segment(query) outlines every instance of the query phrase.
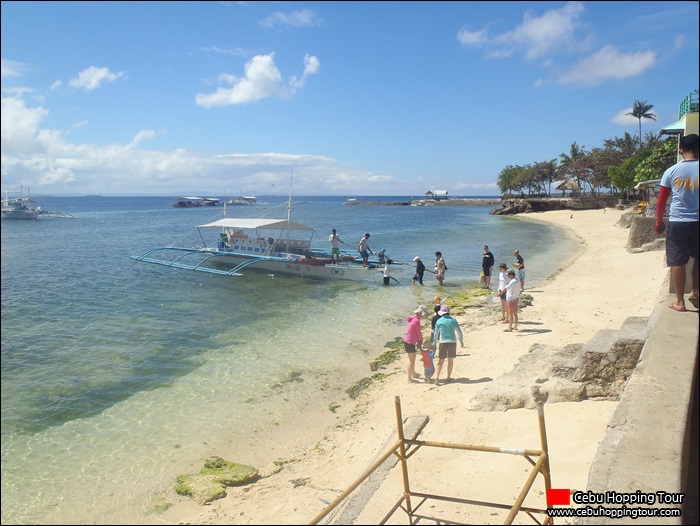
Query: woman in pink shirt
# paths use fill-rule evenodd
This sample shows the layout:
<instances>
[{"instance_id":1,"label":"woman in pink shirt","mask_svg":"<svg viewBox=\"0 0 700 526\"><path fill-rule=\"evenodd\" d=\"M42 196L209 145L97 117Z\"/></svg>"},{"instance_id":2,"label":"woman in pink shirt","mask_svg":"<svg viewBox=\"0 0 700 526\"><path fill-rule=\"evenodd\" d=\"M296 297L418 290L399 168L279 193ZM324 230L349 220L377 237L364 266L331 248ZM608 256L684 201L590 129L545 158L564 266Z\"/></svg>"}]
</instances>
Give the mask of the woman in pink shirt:
<instances>
[{"instance_id":1,"label":"woman in pink shirt","mask_svg":"<svg viewBox=\"0 0 700 526\"><path fill-rule=\"evenodd\" d=\"M419 376L415 371L415 364L417 348L415 344L422 344L423 339L421 327L421 317L428 314L425 306L420 305L417 309L413 311L414 315L407 318L409 324L404 339L404 347L409 360L408 372L408 383L412 383L414 378Z\"/></svg>"}]
</instances>

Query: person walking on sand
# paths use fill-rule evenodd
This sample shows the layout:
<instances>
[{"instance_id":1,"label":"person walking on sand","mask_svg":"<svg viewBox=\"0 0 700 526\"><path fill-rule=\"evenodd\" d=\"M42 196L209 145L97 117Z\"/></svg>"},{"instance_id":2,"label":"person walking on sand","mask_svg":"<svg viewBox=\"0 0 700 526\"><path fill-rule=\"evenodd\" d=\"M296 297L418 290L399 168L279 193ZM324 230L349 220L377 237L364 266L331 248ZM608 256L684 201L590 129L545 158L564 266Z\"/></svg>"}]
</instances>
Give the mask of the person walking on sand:
<instances>
[{"instance_id":1,"label":"person walking on sand","mask_svg":"<svg viewBox=\"0 0 700 526\"><path fill-rule=\"evenodd\" d=\"M415 283L417 280L423 286L423 279L426 268L424 264L417 255L413 260L416 264L416 271L414 276L412 279L412 283Z\"/></svg>"},{"instance_id":2,"label":"person walking on sand","mask_svg":"<svg viewBox=\"0 0 700 526\"><path fill-rule=\"evenodd\" d=\"M506 305L508 321L508 328L504 332L518 331L518 316L517 312L519 295L521 290L520 287L520 281L515 275L515 270L509 268L507 272L508 281L506 285Z\"/></svg>"},{"instance_id":3,"label":"person walking on sand","mask_svg":"<svg viewBox=\"0 0 700 526\"><path fill-rule=\"evenodd\" d=\"M440 285L444 283L445 272L447 268L446 264L441 252L438 251L434 253L436 258L435 265L435 270L436 278Z\"/></svg>"},{"instance_id":4,"label":"person walking on sand","mask_svg":"<svg viewBox=\"0 0 700 526\"><path fill-rule=\"evenodd\" d=\"M689 134L680 139L679 152L683 159L666 170L662 176L656 210L656 234L663 234L666 229L666 263L670 270L671 278L675 289L676 301L668 305L671 309L682 312L687 312L684 298L686 282L686 267L691 257L693 259L691 291L688 300L696 309L700 307L699 292L699 268L698 264L699 250L699 170L698 160L699 139L697 134ZM666 227L663 221L667 199L671 195L668 226Z\"/></svg>"},{"instance_id":5,"label":"person walking on sand","mask_svg":"<svg viewBox=\"0 0 700 526\"><path fill-rule=\"evenodd\" d=\"M332 229L332 232L329 237L329 241L331 246L331 263L335 263L335 264L339 263L340 249L340 243L345 244L340 238L337 233L336 229Z\"/></svg>"},{"instance_id":6,"label":"person walking on sand","mask_svg":"<svg viewBox=\"0 0 700 526\"><path fill-rule=\"evenodd\" d=\"M416 358L417 344L422 344L423 339L421 327L421 317L428 314L425 305L419 305L419 307L413 311L414 315L407 318L409 325L404 337L404 348L408 357L409 363L407 371L408 377L408 383L412 383L414 378L419 377L415 370L415 362Z\"/></svg>"},{"instance_id":7,"label":"person walking on sand","mask_svg":"<svg viewBox=\"0 0 700 526\"><path fill-rule=\"evenodd\" d=\"M501 303L501 308L502 316L499 321L502 323L507 323L507 313L506 290L506 284L508 283L507 266L505 263L500 263L498 267L499 271L498 284L498 295L500 299Z\"/></svg>"},{"instance_id":8,"label":"person walking on sand","mask_svg":"<svg viewBox=\"0 0 700 526\"><path fill-rule=\"evenodd\" d=\"M438 352L438 362L435 372L435 386L441 385L439 379L443 364L446 358L448 363L446 382L452 382L453 362L456 357L456 347L457 337L459 338L460 346L464 348L463 335L458 323L450 314L450 307L443 304L439 312L440 318L436 321L433 337L433 344L437 346Z\"/></svg>"},{"instance_id":9,"label":"person walking on sand","mask_svg":"<svg viewBox=\"0 0 700 526\"><path fill-rule=\"evenodd\" d=\"M524 260L520 254L519 250L515 250L514 255L516 260L514 265L517 270L518 276L520 283L520 291L524 291L525 271Z\"/></svg>"},{"instance_id":10,"label":"person walking on sand","mask_svg":"<svg viewBox=\"0 0 700 526\"><path fill-rule=\"evenodd\" d=\"M369 255L373 253L369 246L369 242L370 234L367 232L359 242L358 247L358 252L361 254L363 267L368 267L368 261Z\"/></svg>"},{"instance_id":11,"label":"person walking on sand","mask_svg":"<svg viewBox=\"0 0 700 526\"><path fill-rule=\"evenodd\" d=\"M488 246L485 244L483 248L484 252L482 256L482 271L484 275L485 281L484 285L482 288L490 290L490 284L492 271L495 264L495 260L494 256L490 251Z\"/></svg>"}]
</instances>

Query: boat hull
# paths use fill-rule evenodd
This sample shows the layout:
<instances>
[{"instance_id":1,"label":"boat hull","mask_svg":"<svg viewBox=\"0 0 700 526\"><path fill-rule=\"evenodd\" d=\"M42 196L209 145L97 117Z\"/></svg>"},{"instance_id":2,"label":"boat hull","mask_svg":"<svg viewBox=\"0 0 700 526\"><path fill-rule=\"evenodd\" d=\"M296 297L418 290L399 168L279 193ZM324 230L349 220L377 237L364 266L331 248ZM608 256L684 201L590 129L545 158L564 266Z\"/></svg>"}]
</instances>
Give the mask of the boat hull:
<instances>
[{"instance_id":1,"label":"boat hull","mask_svg":"<svg viewBox=\"0 0 700 526\"><path fill-rule=\"evenodd\" d=\"M2 211L2 217L6 219L15 220L36 220L40 214L40 210L12 210L8 211Z\"/></svg>"},{"instance_id":2,"label":"boat hull","mask_svg":"<svg viewBox=\"0 0 700 526\"><path fill-rule=\"evenodd\" d=\"M372 265L364 267L359 263L349 263L331 264L323 262L319 264L318 260L294 259L288 261L275 259L260 259L246 266L246 269L299 276L326 279L381 282L383 278L383 268ZM216 258L216 265L234 268L251 260L250 256L226 254ZM399 274L400 268L392 274ZM226 253L221 251L215 251L219 254Z\"/></svg>"}]
</instances>

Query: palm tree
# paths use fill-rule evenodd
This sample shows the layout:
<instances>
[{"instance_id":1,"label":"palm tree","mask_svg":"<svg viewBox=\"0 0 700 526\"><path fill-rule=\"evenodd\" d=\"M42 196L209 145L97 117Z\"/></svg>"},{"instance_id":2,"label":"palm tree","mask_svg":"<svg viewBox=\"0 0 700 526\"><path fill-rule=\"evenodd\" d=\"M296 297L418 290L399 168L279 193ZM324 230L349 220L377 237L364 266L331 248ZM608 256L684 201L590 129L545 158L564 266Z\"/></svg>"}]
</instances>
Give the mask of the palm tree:
<instances>
[{"instance_id":1,"label":"palm tree","mask_svg":"<svg viewBox=\"0 0 700 526\"><path fill-rule=\"evenodd\" d=\"M625 115L630 115L638 119L639 123L639 141L641 146L642 142L641 123L642 118L649 119L656 121L656 115L653 113L651 113L651 109L653 109L653 105L647 104L647 101L643 101L635 100L633 106L632 112L629 112Z\"/></svg>"},{"instance_id":2,"label":"palm tree","mask_svg":"<svg viewBox=\"0 0 700 526\"><path fill-rule=\"evenodd\" d=\"M567 179L575 182L579 191L584 192L583 182L585 181L589 166L587 159L587 153L584 146L580 146L575 142L570 145L570 154L560 154L560 161L557 170L559 174Z\"/></svg>"}]
</instances>

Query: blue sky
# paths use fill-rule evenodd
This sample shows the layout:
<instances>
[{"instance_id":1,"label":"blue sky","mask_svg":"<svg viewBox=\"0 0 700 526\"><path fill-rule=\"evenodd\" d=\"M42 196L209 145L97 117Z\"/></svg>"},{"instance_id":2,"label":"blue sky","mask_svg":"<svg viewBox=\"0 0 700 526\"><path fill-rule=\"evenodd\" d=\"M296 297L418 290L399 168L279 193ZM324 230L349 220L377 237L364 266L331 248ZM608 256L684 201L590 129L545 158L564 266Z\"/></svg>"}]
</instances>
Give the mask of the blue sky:
<instances>
[{"instance_id":1,"label":"blue sky","mask_svg":"<svg viewBox=\"0 0 700 526\"><path fill-rule=\"evenodd\" d=\"M292 174L295 195L420 195L439 188L453 195L499 195L495 182L503 167L560 158L574 142L588 149L602 146L605 139L638 133L638 121L627 115L635 99L651 103L658 120L643 120L641 133L654 132L677 120L679 103L698 86L698 2L1 2L2 75L2 190L30 184L33 195L287 195Z\"/></svg>"}]
</instances>

